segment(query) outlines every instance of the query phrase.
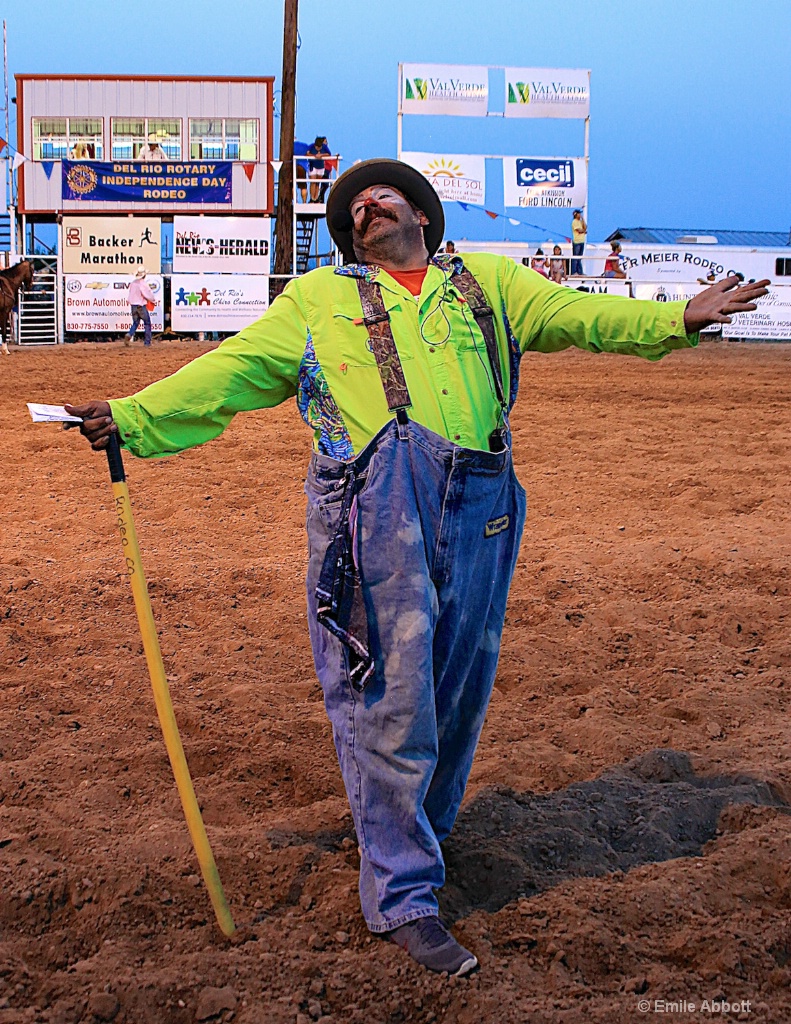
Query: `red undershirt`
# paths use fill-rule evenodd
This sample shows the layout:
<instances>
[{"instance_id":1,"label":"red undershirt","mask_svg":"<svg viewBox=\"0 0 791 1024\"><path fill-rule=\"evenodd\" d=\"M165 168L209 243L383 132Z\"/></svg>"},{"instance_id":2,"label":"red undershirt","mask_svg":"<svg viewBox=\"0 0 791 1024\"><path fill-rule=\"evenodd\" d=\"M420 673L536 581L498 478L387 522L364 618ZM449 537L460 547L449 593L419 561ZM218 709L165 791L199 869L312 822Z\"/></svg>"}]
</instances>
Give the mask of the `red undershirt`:
<instances>
[{"instance_id":1,"label":"red undershirt","mask_svg":"<svg viewBox=\"0 0 791 1024\"><path fill-rule=\"evenodd\" d=\"M419 296L423 282L427 272L427 266L416 270L404 271L397 271L388 269L388 273L401 285L407 289L414 296Z\"/></svg>"}]
</instances>

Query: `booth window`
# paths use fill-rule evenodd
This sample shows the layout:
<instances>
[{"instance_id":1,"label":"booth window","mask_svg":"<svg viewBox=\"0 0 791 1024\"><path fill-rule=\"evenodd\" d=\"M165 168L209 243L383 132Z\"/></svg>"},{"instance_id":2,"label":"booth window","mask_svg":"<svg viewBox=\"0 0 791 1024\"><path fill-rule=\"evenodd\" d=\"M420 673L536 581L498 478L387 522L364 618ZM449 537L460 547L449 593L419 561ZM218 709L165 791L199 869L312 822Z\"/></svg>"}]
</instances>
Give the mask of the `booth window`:
<instances>
[{"instance_id":1,"label":"booth window","mask_svg":"<svg viewBox=\"0 0 791 1024\"><path fill-rule=\"evenodd\" d=\"M775 272L776 276L791 276L791 258L776 258L776 267Z\"/></svg>"},{"instance_id":2,"label":"booth window","mask_svg":"<svg viewBox=\"0 0 791 1024\"><path fill-rule=\"evenodd\" d=\"M32 118L33 138L33 159L42 161L67 159L80 160L103 160L102 118Z\"/></svg>"},{"instance_id":3,"label":"booth window","mask_svg":"<svg viewBox=\"0 0 791 1024\"><path fill-rule=\"evenodd\" d=\"M253 119L224 118L226 119L190 119L190 159L206 159L256 162L258 153L258 120Z\"/></svg>"},{"instance_id":4,"label":"booth window","mask_svg":"<svg viewBox=\"0 0 791 1024\"><path fill-rule=\"evenodd\" d=\"M155 136L157 144L165 152L167 160L181 160L181 120L177 118L113 118L111 124L112 146L112 160L137 160L147 145L150 136Z\"/></svg>"}]
</instances>

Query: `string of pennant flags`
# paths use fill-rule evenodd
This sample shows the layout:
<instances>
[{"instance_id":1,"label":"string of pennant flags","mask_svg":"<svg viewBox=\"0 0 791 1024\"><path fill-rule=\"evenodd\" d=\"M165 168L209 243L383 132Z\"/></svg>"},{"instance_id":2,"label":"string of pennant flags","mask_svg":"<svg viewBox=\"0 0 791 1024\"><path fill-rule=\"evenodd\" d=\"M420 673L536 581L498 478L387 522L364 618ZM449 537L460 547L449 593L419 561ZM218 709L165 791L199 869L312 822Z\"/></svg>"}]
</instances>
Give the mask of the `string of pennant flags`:
<instances>
[{"instance_id":1,"label":"string of pennant flags","mask_svg":"<svg viewBox=\"0 0 791 1024\"><path fill-rule=\"evenodd\" d=\"M485 214L490 218L494 220L501 219L506 219L511 225L528 227L539 231L551 237L561 239L568 243L571 242L571 238L560 232L556 232L549 229L544 226L535 224L515 218L507 214L482 208L482 207L456 200L457 204L467 213L472 209Z\"/></svg>"}]
</instances>

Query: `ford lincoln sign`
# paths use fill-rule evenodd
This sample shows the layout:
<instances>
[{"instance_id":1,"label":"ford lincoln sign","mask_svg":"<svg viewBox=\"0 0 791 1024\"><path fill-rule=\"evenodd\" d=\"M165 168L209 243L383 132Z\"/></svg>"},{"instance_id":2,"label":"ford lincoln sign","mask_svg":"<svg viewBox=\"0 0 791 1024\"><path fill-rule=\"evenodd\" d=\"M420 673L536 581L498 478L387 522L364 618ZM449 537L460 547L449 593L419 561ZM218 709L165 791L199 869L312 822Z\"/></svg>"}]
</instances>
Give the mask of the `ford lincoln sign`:
<instances>
[{"instance_id":1,"label":"ford lincoln sign","mask_svg":"<svg viewBox=\"0 0 791 1024\"><path fill-rule=\"evenodd\" d=\"M504 181L504 198L506 206L572 209L585 206L587 197L587 166L584 158L529 158L507 157L503 159Z\"/></svg>"}]
</instances>

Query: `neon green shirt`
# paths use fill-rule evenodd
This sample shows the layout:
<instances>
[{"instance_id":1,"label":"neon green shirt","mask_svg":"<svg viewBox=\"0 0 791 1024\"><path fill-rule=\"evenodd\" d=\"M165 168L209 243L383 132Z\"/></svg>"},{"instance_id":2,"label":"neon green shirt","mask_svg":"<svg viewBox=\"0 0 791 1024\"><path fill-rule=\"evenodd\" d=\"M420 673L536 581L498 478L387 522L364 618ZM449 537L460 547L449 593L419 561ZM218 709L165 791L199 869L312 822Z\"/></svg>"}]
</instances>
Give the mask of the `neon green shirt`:
<instances>
[{"instance_id":1,"label":"neon green shirt","mask_svg":"<svg viewBox=\"0 0 791 1024\"><path fill-rule=\"evenodd\" d=\"M124 446L140 457L162 456L202 444L219 435L237 412L272 407L295 396L304 421L312 429L314 449L344 461L355 457L390 417L375 359L370 349L355 277L366 275L379 283L413 404L408 415L432 431L467 448L488 449L488 438L500 417L483 335L454 285L454 273L462 264L459 256L439 256L431 262L417 300L383 269L359 265L321 268L292 281L261 318L219 346L132 397L110 401ZM555 352L573 345L592 352L617 352L657 360L672 350L697 344L697 335L685 335L682 302L659 303L576 291L555 284L504 256L465 253L463 262L477 278L494 311L504 384L512 404L517 394L520 356L526 351Z\"/></svg>"}]
</instances>

